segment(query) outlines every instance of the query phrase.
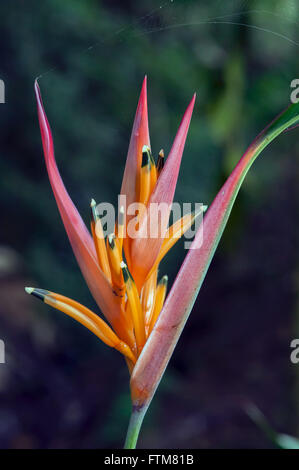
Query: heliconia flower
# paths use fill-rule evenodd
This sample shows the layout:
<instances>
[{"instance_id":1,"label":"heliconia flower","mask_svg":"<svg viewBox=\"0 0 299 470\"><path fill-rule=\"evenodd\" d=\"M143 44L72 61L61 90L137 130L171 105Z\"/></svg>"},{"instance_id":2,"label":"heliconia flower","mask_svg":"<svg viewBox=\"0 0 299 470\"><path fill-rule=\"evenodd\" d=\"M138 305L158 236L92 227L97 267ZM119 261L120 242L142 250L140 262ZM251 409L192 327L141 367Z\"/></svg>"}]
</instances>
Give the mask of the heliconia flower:
<instances>
[{"instance_id":1,"label":"heliconia flower","mask_svg":"<svg viewBox=\"0 0 299 470\"><path fill-rule=\"evenodd\" d=\"M114 233L104 237L102 224L93 199L91 203L91 234L86 227L65 188L56 165L51 130L43 106L39 87L36 80L35 89L44 154L50 181L60 214L80 269L95 300L110 326L96 314L77 302L62 295L44 289L26 288L26 291L80 322L96 335L106 344L116 349L124 355L131 375L130 383L133 409L125 447L134 449L144 415L159 383L194 303L229 216L239 189L252 163L265 147L283 131L299 124L299 104L292 104L273 121L251 144L215 198L202 222L202 230L198 231L168 295L166 274L158 281L159 263L180 237L187 231L207 207L203 205L200 210L186 215L169 227L169 217L185 143L195 101L194 95L183 117L165 164L164 153L161 149L156 163L151 151L149 138L146 81L145 77L142 87L133 127L120 195L126 197L126 204L142 203L135 218L132 214L126 216L124 206L120 207ZM163 203L166 207L158 222L158 236L152 237L150 230L157 222L151 210L152 205ZM130 237L126 230L131 221L138 225L137 237Z\"/></svg>"}]
</instances>

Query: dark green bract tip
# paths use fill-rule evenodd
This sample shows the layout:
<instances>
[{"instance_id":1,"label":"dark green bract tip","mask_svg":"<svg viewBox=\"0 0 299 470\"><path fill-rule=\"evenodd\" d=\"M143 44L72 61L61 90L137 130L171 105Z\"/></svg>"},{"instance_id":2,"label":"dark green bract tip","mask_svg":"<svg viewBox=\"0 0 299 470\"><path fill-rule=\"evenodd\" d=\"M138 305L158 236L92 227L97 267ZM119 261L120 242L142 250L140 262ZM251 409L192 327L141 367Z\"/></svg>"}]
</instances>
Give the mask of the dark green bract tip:
<instances>
[{"instance_id":1,"label":"dark green bract tip","mask_svg":"<svg viewBox=\"0 0 299 470\"><path fill-rule=\"evenodd\" d=\"M120 264L120 266L122 270L124 281L125 282L127 282L129 279L129 272L126 264L122 261Z\"/></svg>"},{"instance_id":2,"label":"dark green bract tip","mask_svg":"<svg viewBox=\"0 0 299 470\"><path fill-rule=\"evenodd\" d=\"M142 157L142 162L141 167L144 167L149 165L150 161L150 155L148 151L148 150L144 151L143 150Z\"/></svg>"},{"instance_id":3,"label":"dark green bract tip","mask_svg":"<svg viewBox=\"0 0 299 470\"><path fill-rule=\"evenodd\" d=\"M45 296L46 295L42 293L37 290L34 290L31 295L32 295L38 298L43 301L44 301Z\"/></svg>"},{"instance_id":4,"label":"dark green bract tip","mask_svg":"<svg viewBox=\"0 0 299 470\"><path fill-rule=\"evenodd\" d=\"M115 243L114 238L115 238L114 234L110 234L108 237L108 242L112 250L114 249L115 245Z\"/></svg>"},{"instance_id":5,"label":"dark green bract tip","mask_svg":"<svg viewBox=\"0 0 299 470\"><path fill-rule=\"evenodd\" d=\"M34 296L40 299L40 300L44 301L45 296L49 293L47 290L40 289L36 289L31 287L25 287L25 291L29 294Z\"/></svg>"}]
</instances>

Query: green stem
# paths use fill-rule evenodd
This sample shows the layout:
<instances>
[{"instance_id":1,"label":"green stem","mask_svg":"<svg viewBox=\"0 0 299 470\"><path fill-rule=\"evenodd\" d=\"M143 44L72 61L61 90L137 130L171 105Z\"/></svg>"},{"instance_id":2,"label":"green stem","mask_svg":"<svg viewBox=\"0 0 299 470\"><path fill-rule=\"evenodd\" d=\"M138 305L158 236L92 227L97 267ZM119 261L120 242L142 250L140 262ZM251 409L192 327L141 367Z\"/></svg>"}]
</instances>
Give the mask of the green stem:
<instances>
[{"instance_id":1,"label":"green stem","mask_svg":"<svg viewBox=\"0 0 299 470\"><path fill-rule=\"evenodd\" d=\"M145 414L147 410L147 406L140 409L135 408L133 407L129 424L125 443L124 448L125 449L135 449L140 430Z\"/></svg>"}]
</instances>

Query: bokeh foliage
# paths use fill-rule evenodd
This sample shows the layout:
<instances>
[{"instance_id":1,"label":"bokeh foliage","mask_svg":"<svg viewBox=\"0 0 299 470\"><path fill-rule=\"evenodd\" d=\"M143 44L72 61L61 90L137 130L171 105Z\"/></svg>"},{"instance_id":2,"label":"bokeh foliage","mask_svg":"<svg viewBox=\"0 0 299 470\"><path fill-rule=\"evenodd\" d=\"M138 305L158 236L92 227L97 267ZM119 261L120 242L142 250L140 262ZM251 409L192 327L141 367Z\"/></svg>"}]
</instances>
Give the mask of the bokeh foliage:
<instances>
[{"instance_id":1,"label":"bokeh foliage","mask_svg":"<svg viewBox=\"0 0 299 470\"><path fill-rule=\"evenodd\" d=\"M38 76L46 110L52 127L58 165L71 196L88 224L90 198L116 203L121 181L132 123L143 76L147 73L152 150L156 155L162 146L168 152L181 116L194 91L198 96L181 170L176 200L209 204L221 184L252 139L289 102L290 81L298 75L298 3L294 0L220 1L100 1L16 0L1 3L1 72L6 85L6 104L0 108L1 149L0 170L1 244L11 247L17 252L25 267L24 280L31 278L36 285L71 296L92 308L96 308L76 266L49 185L43 160L33 90L34 78ZM45 316L54 336L51 352L38 361L37 367L47 367L48 362L70 375L62 387L69 388L72 381L80 387L79 371L84 375L86 396L92 401L89 407L80 401L80 392L74 394L83 418L77 423L78 433L61 427L56 438L37 430L28 418L24 418L24 432L34 435L34 446L71 446L120 445L128 416L129 404L126 372L118 356L69 320L41 306L33 306L37 316ZM233 297L234 281L249 270L250 258L247 247L256 233L252 228L246 238L248 220L264 226L260 214L270 207L275 188L283 194L278 201L288 223L293 220L294 157L298 149L296 135L289 133L281 137L256 163L242 191L220 247L221 253L216 260L211 285ZM159 408L167 405L165 398L169 392L175 401L183 394L191 393L192 375L190 358L191 346L196 347L202 335L216 341L213 331L223 324L217 324L218 305L207 288L200 306L203 315L212 313L214 320L206 326L193 320L192 326L197 332L196 342L190 332L189 349L181 345L188 337L188 329L156 400L145 440L146 445L172 445L159 434L155 435ZM251 268L250 275L271 278L274 268L262 256L268 241L268 235L255 245L262 266ZM283 391L287 408L276 411L278 424L291 427L287 431L292 435L295 424L289 420L292 386ZM179 243L162 266L173 279L184 254ZM236 436L214 438L208 433L203 443L190 439L194 446L234 445ZM240 303L226 304L238 315L238 309L254 294L249 285L243 294L238 292ZM294 299L286 306L280 298L287 321L280 328L289 328L295 314ZM296 268L290 261L283 265L283 275L291 279ZM188 438L174 433L174 446L188 446ZM233 314L229 312L230 323L228 337L238 335ZM189 401L194 404L201 387L194 378L194 394ZM244 445L258 445L250 433L245 436ZM5 431L2 445L15 445ZM266 291L263 302L273 302ZM206 374L211 364L206 352ZM221 279L226 277L232 281L221 286ZM250 320L250 311L245 309L246 322ZM184 389L184 380L189 378L189 388ZM272 208L271 217L277 217L276 211ZM57 398L52 392L50 403ZM204 367L201 359L196 367ZM99 390L90 391L98 383ZM199 314L197 305L193 317ZM182 417L177 414L177 426ZM86 363L88 372L82 372Z\"/></svg>"}]
</instances>

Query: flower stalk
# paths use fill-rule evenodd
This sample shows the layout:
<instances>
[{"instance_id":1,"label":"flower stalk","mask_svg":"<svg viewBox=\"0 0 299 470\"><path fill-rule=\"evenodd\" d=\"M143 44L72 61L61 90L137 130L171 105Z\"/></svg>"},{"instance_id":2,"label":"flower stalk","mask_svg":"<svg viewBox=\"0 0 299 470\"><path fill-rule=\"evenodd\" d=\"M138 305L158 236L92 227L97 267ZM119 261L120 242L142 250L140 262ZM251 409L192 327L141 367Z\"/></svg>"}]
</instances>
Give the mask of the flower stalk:
<instances>
[{"instance_id":1,"label":"flower stalk","mask_svg":"<svg viewBox=\"0 0 299 470\"><path fill-rule=\"evenodd\" d=\"M131 415L128 428L125 442L124 449L135 449L144 417L148 408L147 406L140 408L135 407L133 406Z\"/></svg>"}]
</instances>

